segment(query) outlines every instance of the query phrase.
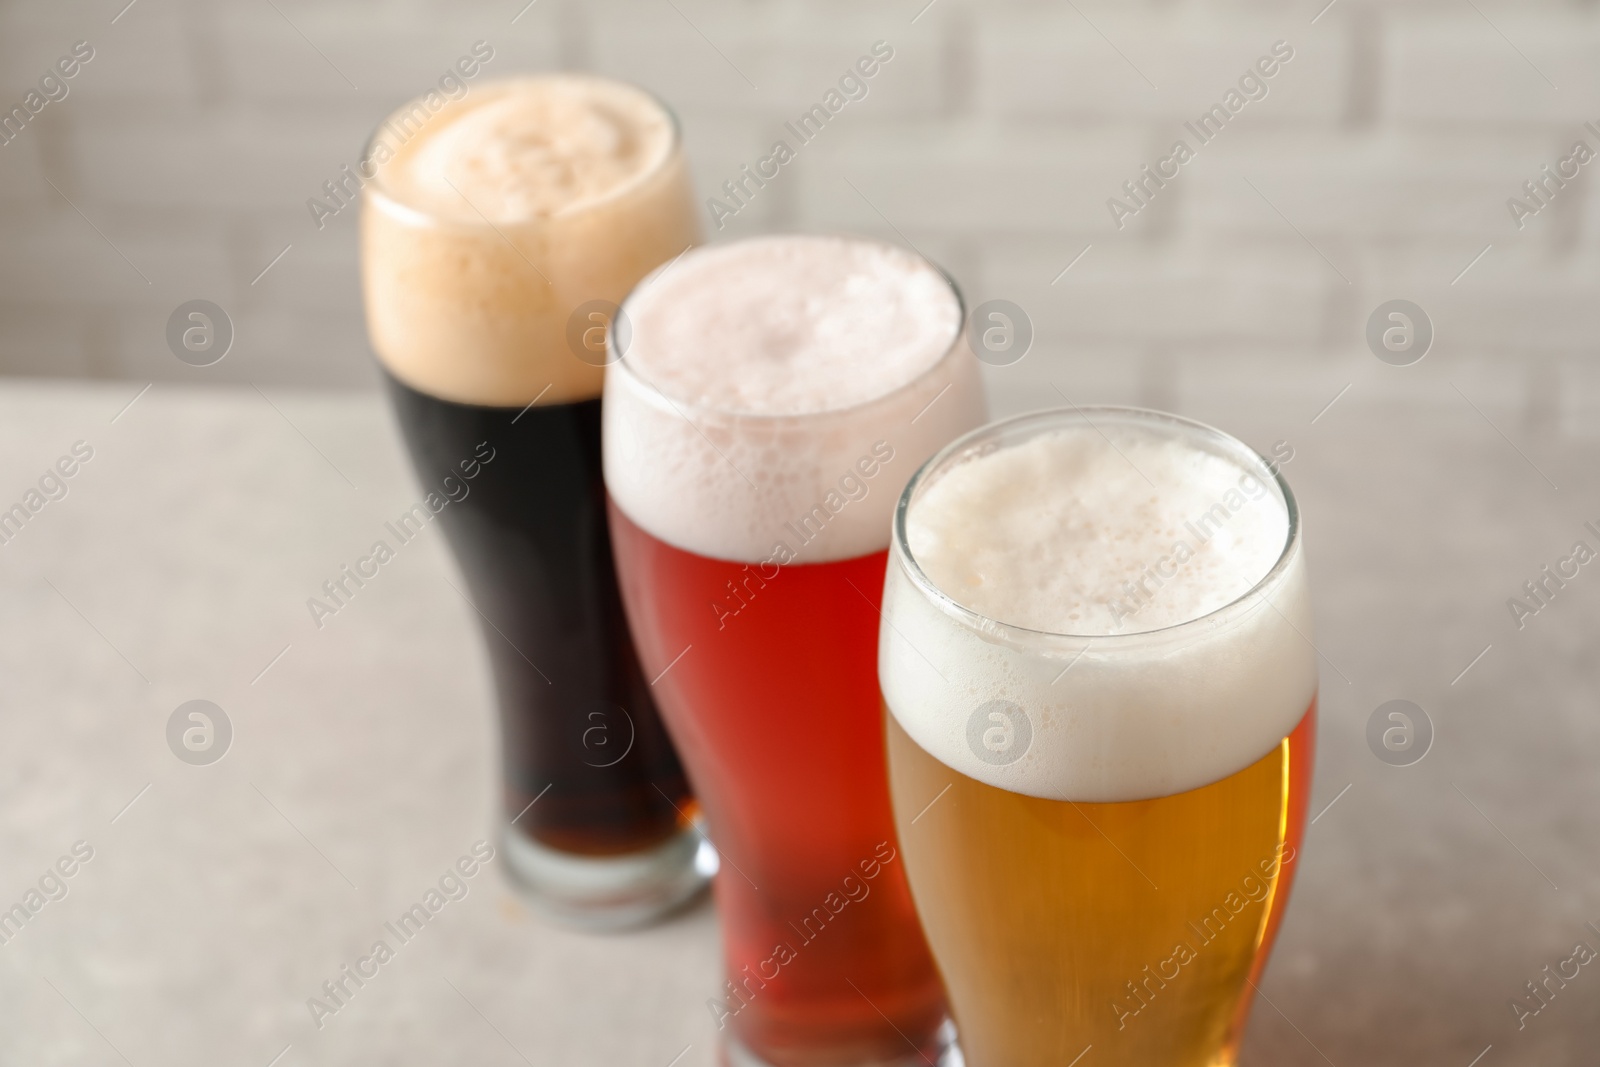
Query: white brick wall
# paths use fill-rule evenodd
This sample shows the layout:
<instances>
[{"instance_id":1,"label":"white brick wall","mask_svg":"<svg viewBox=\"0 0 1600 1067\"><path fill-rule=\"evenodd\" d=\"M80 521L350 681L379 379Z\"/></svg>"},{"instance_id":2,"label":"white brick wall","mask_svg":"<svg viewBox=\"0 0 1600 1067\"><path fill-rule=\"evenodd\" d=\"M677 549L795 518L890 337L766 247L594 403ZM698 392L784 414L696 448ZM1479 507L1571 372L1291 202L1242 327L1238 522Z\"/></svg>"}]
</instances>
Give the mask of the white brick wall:
<instances>
[{"instance_id":1,"label":"white brick wall","mask_svg":"<svg viewBox=\"0 0 1600 1067\"><path fill-rule=\"evenodd\" d=\"M277 7L254 0L139 0L113 23L125 0L0 1L0 107L9 108L76 39L92 41L97 56L0 158L0 373L347 386L373 381L358 305L355 222L348 212L318 232L304 206L395 104L427 87L477 38L497 48L489 75L572 66L630 78L658 92L678 110L703 196L760 154L876 39L889 40L897 54L872 83L717 239L781 228L860 231L909 241L956 273L971 301L1003 296L1029 309L1037 328L1034 353L991 377L998 391L1026 391L1060 379L1116 399L1158 399L1176 378L1225 382L1259 360L1303 363L1310 397L1362 358L1362 324L1379 301L1406 295L1434 315L1441 352L1509 374L1590 381L1600 328L1600 227L1589 168L1519 232L1505 202L1571 145L1600 114L1600 5L1579 0L1454 0L1339 0L1312 24L1324 0L1081 0L1074 8L1038 0L900 0L869 5L834 0L539 0L511 24L526 0L277 0ZM1113 227L1105 203L1168 147L1280 38L1296 58L1123 229ZM213 298L233 315L239 339L226 361L199 371L177 362L161 341L166 315L191 297ZM286 244L293 248L259 283L250 283ZM1060 281L1051 280L1089 243L1095 247ZM1456 275L1488 244L1495 247L1454 286Z\"/></svg>"}]
</instances>

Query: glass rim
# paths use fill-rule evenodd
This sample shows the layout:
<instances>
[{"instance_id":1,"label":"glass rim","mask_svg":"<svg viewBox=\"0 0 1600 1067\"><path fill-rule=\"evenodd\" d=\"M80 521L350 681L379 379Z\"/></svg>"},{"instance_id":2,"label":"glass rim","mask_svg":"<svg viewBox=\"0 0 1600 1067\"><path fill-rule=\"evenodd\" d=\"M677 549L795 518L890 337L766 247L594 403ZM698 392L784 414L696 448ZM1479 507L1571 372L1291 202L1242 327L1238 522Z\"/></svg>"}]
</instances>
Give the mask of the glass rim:
<instances>
[{"instance_id":1,"label":"glass rim","mask_svg":"<svg viewBox=\"0 0 1600 1067\"><path fill-rule=\"evenodd\" d=\"M682 123L675 110L657 93L631 80L586 72L547 71L517 74L491 78L478 84L478 91L494 87L559 78L604 82L632 89L651 101L668 120L670 135L667 150L656 165L602 196L583 203L578 209L538 219L496 224L482 217L472 220L448 219L404 202L383 185L379 168L361 187L362 198L370 197L375 205L413 224L467 231L498 232L501 226L512 228L540 227L577 218L608 205L617 198L662 173L669 164L683 156ZM387 113L365 141L356 165L359 172L362 163L370 161L379 137L388 130L393 118L438 90L431 89L408 99ZM451 102L460 104L473 94L469 87L469 93Z\"/></svg>"},{"instance_id":2,"label":"glass rim","mask_svg":"<svg viewBox=\"0 0 1600 1067\"><path fill-rule=\"evenodd\" d=\"M988 423L951 441L922 464L909 480L896 505L892 522L891 553L921 594L943 612L977 632L1024 642L1066 641L1101 647L1130 646L1208 630L1224 619L1241 613L1248 606L1263 599L1287 570L1301 543L1301 525L1298 503L1280 468L1242 440L1209 424L1159 410L1127 405L1072 405L1029 412ZM953 458L983 442L1029 422L1040 422L1042 431L1078 419L1098 431L1092 416L1131 417L1131 421L1179 427L1202 434L1256 460L1271 476L1282 497L1287 517L1286 541L1272 567L1239 596L1203 615L1151 629L1109 634L1078 634L1035 629L991 618L962 604L938 587L922 569L910 547L907 532L907 513L917 491L934 472L943 468Z\"/></svg>"},{"instance_id":3,"label":"glass rim","mask_svg":"<svg viewBox=\"0 0 1600 1067\"><path fill-rule=\"evenodd\" d=\"M954 298L957 315L954 336L937 358L915 376L889 391L848 405L798 413L754 412L733 410L668 396L664 391L629 362L626 351L616 351L616 329L607 330L607 373L620 369L625 377L647 387L648 402L686 417L691 413L719 420L764 423L800 422L847 415L864 410L902 392L912 389L944 368L962 347L965 338L967 311L965 296L953 276L942 266L915 249L878 238L842 232L810 233L779 232L754 235L716 244L691 246L674 259L657 267L634 285L619 307L617 317L632 325L626 309L645 288L677 264L680 259L702 249L721 248L742 243L794 237L838 238L891 248L912 256L933 270L944 282Z\"/></svg>"}]
</instances>

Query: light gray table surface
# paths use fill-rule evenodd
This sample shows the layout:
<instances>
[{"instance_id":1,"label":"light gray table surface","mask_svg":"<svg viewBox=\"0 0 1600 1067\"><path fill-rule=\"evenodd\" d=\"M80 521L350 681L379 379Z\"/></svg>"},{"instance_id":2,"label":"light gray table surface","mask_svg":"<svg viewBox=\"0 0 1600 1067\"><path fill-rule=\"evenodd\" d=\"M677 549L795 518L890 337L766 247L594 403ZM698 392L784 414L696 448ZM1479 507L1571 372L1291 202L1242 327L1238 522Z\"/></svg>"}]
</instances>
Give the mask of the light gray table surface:
<instances>
[{"instance_id":1,"label":"light gray table surface","mask_svg":"<svg viewBox=\"0 0 1600 1067\"><path fill-rule=\"evenodd\" d=\"M554 928L518 900L498 869L489 869L318 1030L305 1001L488 831L493 804L493 714L483 649L436 530L412 542L319 631L304 602L418 495L379 395L186 386L123 384L8 383L0 387L0 507L9 507L80 439L95 454L0 554L0 907L10 907L78 840L95 852L23 931L0 948L0 1065L520 1064L701 1067L716 1061L715 1029L703 1003L717 988L717 931L707 903L643 933L591 937ZM1064 367L1054 381L1075 401L1144 401L1216 422L1261 448L1287 440L1296 452L1284 470L1304 506L1322 664L1322 714L1310 829L1291 907L1246 1040L1244 1063L1349 1067L1594 1064L1600 1056L1600 965L1588 966L1520 1030L1507 1002L1546 966L1567 957L1600 912L1600 710L1596 698L1600 563L1588 566L1519 631L1505 601L1581 538L1600 546L1581 524L1600 517L1600 425L1580 389L1531 392L1521 376L1453 364L1441 353L1402 371L1357 356L1284 379L1265 366L1124 382L1113 368ZM1432 752L1412 767L1385 766L1366 746L1368 715L1395 696L1419 702L1437 729ZM164 740L171 711L195 697L219 703L236 731L226 758L205 768L180 763ZM995 408L1008 412L1059 402L1045 377L993 374Z\"/></svg>"}]
</instances>

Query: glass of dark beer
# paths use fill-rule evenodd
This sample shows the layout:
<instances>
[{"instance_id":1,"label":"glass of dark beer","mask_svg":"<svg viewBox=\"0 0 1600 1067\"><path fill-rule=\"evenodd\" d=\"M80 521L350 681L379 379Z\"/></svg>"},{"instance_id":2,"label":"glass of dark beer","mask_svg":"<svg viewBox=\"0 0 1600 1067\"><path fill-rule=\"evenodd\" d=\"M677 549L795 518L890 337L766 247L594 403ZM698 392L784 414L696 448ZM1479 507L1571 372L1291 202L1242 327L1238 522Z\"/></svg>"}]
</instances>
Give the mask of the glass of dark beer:
<instances>
[{"instance_id":1,"label":"glass of dark beer","mask_svg":"<svg viewBox=\"0 0 1600 1067\"><path fill-rule=\"evenodd\" d=\"M948 1047L945 998L910 899L890 808L876 671L876 637L893 503L916 466L945 443L983 420L984 403L976 359L961 337L962 301L946 277L917 255L876 241L784 235L696 249L641 284L624 305L632 340L606 381L605 469L622 592L640 652L723 859L714 884L723 933L726 983L707 1003L732 1065L857 1065L937 1062Z\"/></svg>"},{"instance_id":2,"label":"glass of dark beer","mask_svg":"<svg viewBox=\"0 0 1600 1067\"><path fill-rule=\"evenodd\" d=\"M692 797L629 638L614 573L601 474L600 400L612 310L640 278L696 241L695 209L675 119L657 100L630 85L565 74L479 84L452 101L434 92L397 110L375 133L363 161L362 271L369 332L416 472L462 571L464 594L481 623L498 694L503 762L503 841L508 870L548 912L576 925L607 929L646 922L692 897L708 877ZM418 526L431 519L429 503L411 516Z\"/></svg>"}]
</instances>

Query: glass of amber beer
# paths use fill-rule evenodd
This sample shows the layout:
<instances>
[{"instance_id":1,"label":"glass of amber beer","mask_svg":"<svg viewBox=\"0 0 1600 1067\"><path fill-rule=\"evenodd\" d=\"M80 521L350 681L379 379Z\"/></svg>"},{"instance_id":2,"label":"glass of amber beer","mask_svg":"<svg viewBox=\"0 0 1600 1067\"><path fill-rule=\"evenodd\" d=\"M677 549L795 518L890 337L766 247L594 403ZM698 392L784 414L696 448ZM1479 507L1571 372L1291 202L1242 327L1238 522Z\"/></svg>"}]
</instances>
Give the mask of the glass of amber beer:
<instances>
[{"instance_id":1,"label":"glass of amber beer","mask_svg":"<svg viewBox=\"0 0 1600 1067\"><path fill-rule=\"evenodd\" d=\"M962 1050L971 1067L1060 1067L1092 1047L1097 1066L1214 1067L1233 1064L1254 988L1283 914L1304 828L1315 732L1316 672L1306 571L1295 500L1277 470L1240 442L1200 423L1137 409L1095 408L1024 415L968 434L931 459L907 486L895 515L879 651L893 805L912 895L948 990Z\"/></svg>"},{"instance_id":2,"label":"glass of amber beer","mask_svg":"<svg viewBox=\"0 0 1600 1067\"><path fill-rule=\"evenodd\" d=\"M889 804L874 650L891 515L902 486L922 460L984 418L977 362L961 337L962 303L947 277L916 255L876 241L783 235L696 249L641 284L623 305L632 340L606 377L603 456L619 578L641 659L723 860L713 885L722 924L727 983L707 1003L733 1064L846 1065L935 1063L949 1044L945 1000L908 894Z\"/></svg>"}]
</instances>

